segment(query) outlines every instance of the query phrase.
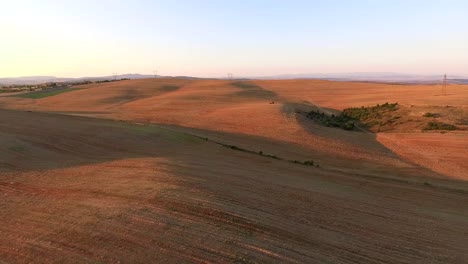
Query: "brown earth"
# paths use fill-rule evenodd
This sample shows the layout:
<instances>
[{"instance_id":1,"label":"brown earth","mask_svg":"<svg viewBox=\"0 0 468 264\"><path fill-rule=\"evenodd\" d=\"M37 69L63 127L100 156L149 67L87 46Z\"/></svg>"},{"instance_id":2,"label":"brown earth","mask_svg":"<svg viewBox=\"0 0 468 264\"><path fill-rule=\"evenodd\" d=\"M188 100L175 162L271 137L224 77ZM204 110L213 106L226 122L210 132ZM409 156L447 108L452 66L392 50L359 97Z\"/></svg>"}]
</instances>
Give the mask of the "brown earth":
<instances>
[{"instance_id":1,"label":"brown earth","mask_svg":"<svg viewBox=\"0 0 468 264\"><path fill-rule=\"evenodd\" d=\"M394 156L411 151L413 158L407 161L423 166L431 162L424 153L410 150L411 146L402 144L396 150L393 146L398 142L383 141L377 142L375 134L357 133L344 133L336 129L321 127L307 122L295 112L318 107L322 110L332 112L349 107L367 106L387 102L398 102L404 110L400 114L405 121L383 129L389 132L418 132L432 119L421 117L426 112L444 113L441 121L448 120L456 124L463 122L465 129L468 121L468 85L448 85L446 96L441 95L441 85L412 85L324 81L318 80L240 81L250 85L246 87L232 84L238 81L218 80L148 79L79 86L80 90L40 99L40 100L10 97L0 98L0 107L25 110L46 111L130 121L169 124L206 130L252 135L303 146L311 151L306 154L321 162L334 167L336 157L349 160L373 164L377 162L393 166L405 166ZM460 167L468 172L468 164L460 163L458 159L448 158L443 165L447 167ZM453 173L449 170L444 170L444 176L460 178L468 178L468 174ZM456 156L459 150L447 148L441 155ZM466 130L449 133L463 134L463 138L467 137ZM441 172L437 167L431 166L432 171ZM447 146L455 145L448 141ZM439 136L448 140L452 138Z\"/></svg>"},{"instance_id":2,"label":"brown earth","mask_svg":"<svg viewBox=\"0 0 468 264\"><path fill-rule=\"evenodd\" d=\"M421 165L427 168L431 169L444 175L450 175L451 177L467 180L467 169L468 145L468 134L447 133L449 134L431 133L379 133L377 139L381 143L405 159Z\"/></svg>"},{"instance_id":3,"label":"brown earth","mask_svg":"<svg viewBox=\"0 0 468 264\"><path fill-rule=\"evenodd\" d=\"M450 85L447 96L440 96L438 86L375 84L302 80L286 81L255 81L233 85L232 81L212 80L149 79L80 86L78 90L40 99L0 97L0 107L34 112L0 110L0 193L4 198L0 203L0 261L17 263L38 262L82 262L128 263L169 262L266 263L462 263L468 256L463 248L468 242L468 184L454 179L467 179L467 134L463 131L444 133L388 133L350 132L314 124L298 113L316 107L332 112L348 107L396 101L406 107L426 111L449 105L463 112L468 103L468 85ZM217 142L277 156L285 160L278 160L221 146ZM319 168L290 163L286 160L315 160Z\"/></svg>"}]
</instances>

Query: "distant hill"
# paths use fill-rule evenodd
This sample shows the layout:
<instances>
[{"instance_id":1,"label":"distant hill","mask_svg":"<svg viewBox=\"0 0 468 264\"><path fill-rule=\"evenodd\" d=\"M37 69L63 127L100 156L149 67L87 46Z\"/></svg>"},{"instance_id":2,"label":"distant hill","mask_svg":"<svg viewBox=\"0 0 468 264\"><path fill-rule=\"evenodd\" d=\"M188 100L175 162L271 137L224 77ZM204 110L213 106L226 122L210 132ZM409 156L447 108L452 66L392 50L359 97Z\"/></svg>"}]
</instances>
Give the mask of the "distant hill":
<instances>
[{"instance_id":1,"label":"distant hill","mask_svg":"<svg viewBox=\"0 0 468 264\"><path fill-rule=\"evenodd\" d=\"M414 83L432 83L441 82L443 79L443 75L417 75L394 73L385 73L387 72L375 73L358 72L356 73L319 74L287 74L270 76L250 77L240 76L236 77L236 80L249 79L261 79L265 80L284 79L319 79L337 81L356 81L379 82L391 82ZM52 76L37 76L15 77L0 78L0 86L5 85L32 85L50 82L69 82L92 81L98 81L118 79L138 79L153 78L155 75L133 74L122 74L118 75L71 78L63 78ZM449 75L448 79L450 83L468 84L468 77L462 76ZM206 79L189 76L157 76L160 77L169 77L183 79Z\"/></svg>"},{"instance_id":2,"label":"distant hill","mask_svg":"<svg viewBox=\"0 0 468 264\"><path fill-rule=\"evenodd\" d=\"M153 78L154 75L130 74L120 74L122 75L109 76L91 77L69 78L63 78L52 76L34 76L18 77L14 77L0 78L0 85L32 85L44 83L49 82L76 82L88 80L91 81L97 81L119 79L134 79Z\"/></svg>"},{"instance_id":3,"label":"distant hill","mask_svg":"<svg viewBox=\"0 0 468 264\"><path fill-rule=\"evenodd\" d=\"M452 83L467 84L468 84L468 79L450 79L448 80Z\"/></svg>"},{"instance_id":4,"label":"distant hill","mask_svg":"<svg viewBox=\"0 0 468 264\"><path fill-rule=\"evenodd\" d=\"M139 79L154 78L156 75L132 74L119 74L121 75L100 76L90 77L68 78L64 78L52 76L38 76L16 77L12 77L0 78L0 86L5 85L33 85L45 83L50 82L69 82L92 81L98 81L120 79ZM190 76L163 76L157 75L157 77L162 78L167 78L190 79L204 79Z\"/></svg>"},{"instance_id":5,"label":"distant hill","mask_svg":"<svg viewBox=\"0 0 468 264\"><path fill-rule=\"evenodd\" d=\"M262 77L258 77L258 79L319 79L341 81L360 81L383 82L397 82L420 83L437 82L443 80L443 74L439 75L417 75L394 73L388 73L386 72L376 73L358 72L356 73L347 73L325 74L291 74L271 76ZM461 76L448 76L449 81L458 82L462 82L468 80Z\"/></svg>"},{"instance_id":6,"label":"distant hill","mask_svg":"<svg viewBox=\"0 0 468 264\"><path fill-rule=\"evenodd\" d=\"M139 79L152 78L155 76L153 75L134 74L123 74L119 75L115 75L98 77L88 77L76 78L79 80L92 80L90 81L99 80L103 80L122 79Z\"/></svg>"},{"instance_id":7,"label":"distant hill","mask_svg":"<svg viewBox=\"0 0 468 264\"><path fill-rule=\"evenodd\" d=\"M0 78L0 84L6 85L21 84L36 84L48 82L56 82L58 78L57 78L53 76L28 76L24 77L14 77Z\"/></svg>"}]
</instances>

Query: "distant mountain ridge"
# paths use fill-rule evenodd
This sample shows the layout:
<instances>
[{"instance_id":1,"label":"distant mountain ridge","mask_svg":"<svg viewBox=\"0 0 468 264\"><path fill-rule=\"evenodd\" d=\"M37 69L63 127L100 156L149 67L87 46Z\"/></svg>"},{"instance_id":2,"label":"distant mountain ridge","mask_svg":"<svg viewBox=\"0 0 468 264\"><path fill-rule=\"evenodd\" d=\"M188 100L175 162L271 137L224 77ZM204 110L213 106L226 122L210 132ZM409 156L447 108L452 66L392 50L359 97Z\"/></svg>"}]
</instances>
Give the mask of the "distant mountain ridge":
<instances>
[{"instance_id":1,"label":"distant mountain ridge","mask_svg":"<svg viewBox=\"0 0 468 264\"><path fill-rule=\"evenodd\" d=\"M243 76L238 76L234 79L317 79L341 81L357 81L380 82L394 82L417 83L431 83L443 81L444 75L418 75L384 72L371 73L367 72L354 72L356 73L316 74L288 74L268 76L249 77ZM128 74L125 74L95 77L63 78L52 76L36 76L14 77L0 78L0 86L5 85L32 85L50 82L68 82L91 81L96 81L120 79L135 79L154 78L154 75L150 75L132 73ZM449 83L468 84L468 76L448 75ZM157 76L160 77L167 77L193 79L201 79L201 78L189 76Z\"/></svg>"},{"instance_id":2,"label":"distant mountain ridge","mask_svg":"<svg viewBox=\"0 0 468 264\"><path fill-rule=\"evenodd\" d=\"M468 78L466 79L450 79L451 82L455 83L464 84L468 84Z\"/></svg>"},{"instance_id":3,"label":"distant mountain ridge","mask_svg":"<svg viewBox=\"0 0 468 264\"><path fill-rule=\"evenodd\" d=\"M444 74L436 75L418 75L395 73L386 72L376 73L357 72L355 73L347 73L325 74L290 74L271 76L262 77L258 77L258 79L322 79L327 80L350 81L359 81L392 82L423 82L431 82L442 81L444 77ZM468 80L468 78L463 76L453 75L448 75L447 77L450 82L459 83Z\"/></svg>"},{"instance_id":4,"label":"distant mountain ridge","mask_svg":"<svg viewBox=\"0 0 468 264\"><path fill-rule=\"evenodd\" d=\"M68 78L64 78L52 76L34 76L16 77L12 77L0 78L0 85L32 85L50 82L72 82L87 81L85 80L92 81L97 81L119 79L136 79L153 78L155 75L131 74L122 74L118 75L95 77L90 77Z\"/></svg>"}]
</instances>

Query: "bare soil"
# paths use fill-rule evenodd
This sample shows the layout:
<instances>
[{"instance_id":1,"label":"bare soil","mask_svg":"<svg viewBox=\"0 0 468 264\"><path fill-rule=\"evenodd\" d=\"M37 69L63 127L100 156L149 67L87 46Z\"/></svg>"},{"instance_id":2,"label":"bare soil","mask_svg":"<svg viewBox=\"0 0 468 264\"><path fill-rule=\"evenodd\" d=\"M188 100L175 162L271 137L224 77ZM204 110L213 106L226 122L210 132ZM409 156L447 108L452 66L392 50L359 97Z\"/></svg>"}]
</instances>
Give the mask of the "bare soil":
<instances>
[{"instance_id":1,"label":"bare soil","mask_svg":"<svg viewBox=\"0 0 468 264\"><path fill-rule=\"evenodd\" d=\"M447 96L439 96L437 86L397 85L306 80L282 81L254 81L252 86L233 85L232 81L212 80L150 79L86 85L79 90L39 99L0 97L0 107L13 110L0 110L0 262L13 263L277 263L463 263L467 260L468 229L467 132L423 133L415 126L401 126L387 132L345 131L308 122L301 112L313 108L334 113L347 107L396 102L425 122L424 112L441 112L440 120L462 122L468 100L467 85L450 85ZM320 167L305 166L224 147L217 142L293 160L314 160Z\"/></svg>"}]
</instances>

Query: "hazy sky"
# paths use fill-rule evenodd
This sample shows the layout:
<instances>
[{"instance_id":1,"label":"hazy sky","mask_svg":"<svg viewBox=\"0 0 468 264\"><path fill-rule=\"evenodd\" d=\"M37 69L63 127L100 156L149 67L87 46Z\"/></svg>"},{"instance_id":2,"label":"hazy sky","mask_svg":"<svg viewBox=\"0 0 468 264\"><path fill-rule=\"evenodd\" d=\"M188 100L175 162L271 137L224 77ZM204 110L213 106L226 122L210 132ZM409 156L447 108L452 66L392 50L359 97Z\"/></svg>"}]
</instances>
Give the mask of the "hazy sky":
<instances>
[{"instance_id":1,"label":"hazy sky","mask_svg":"<svg viewBox=\"0 0 468 264\"><path fill-rule=\"evenodd\" d=\"M25 1L0 0L0 77L12 76L49 75L68 77L108 75L114 73L151 73L155 68L163 75L187 75L220 77L231 71L236 76L258 76L288 73L386 72L429 74L439 74L443 73L468 75L468 0L462 0L361 0L284 1L266 0L196 0L134 1L48 0Z\"/></svg>"}]
</instances>

